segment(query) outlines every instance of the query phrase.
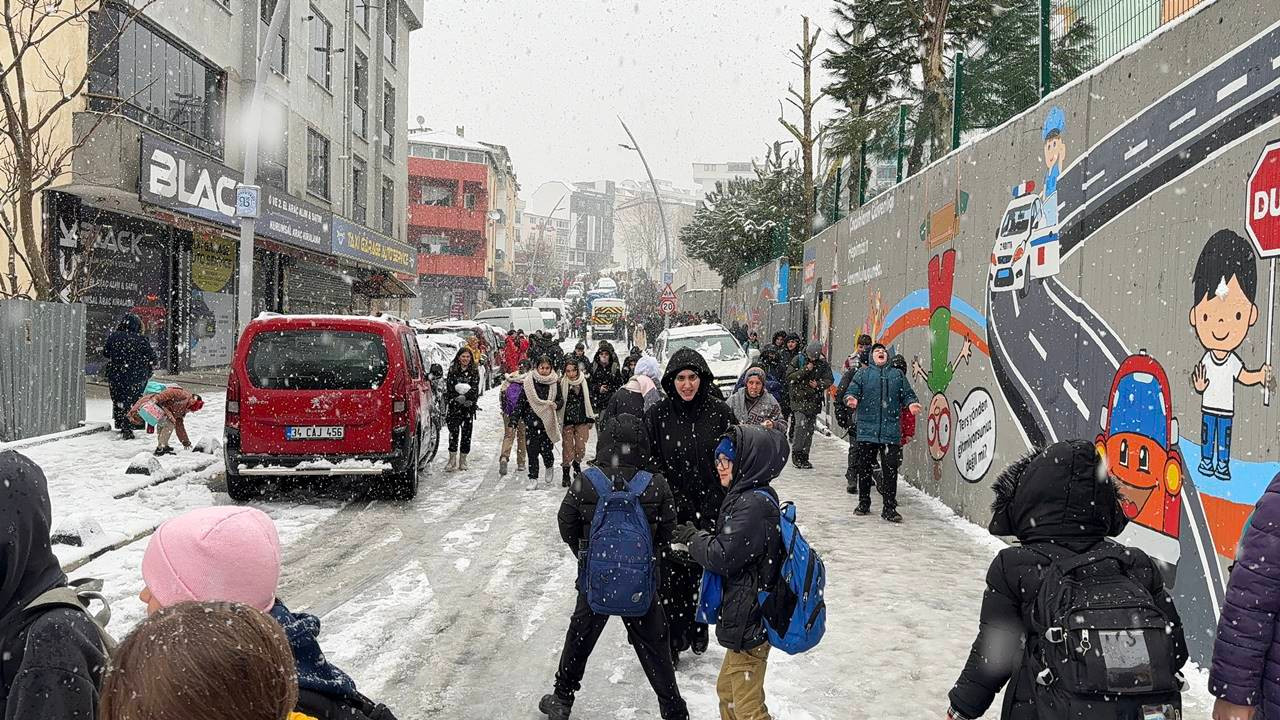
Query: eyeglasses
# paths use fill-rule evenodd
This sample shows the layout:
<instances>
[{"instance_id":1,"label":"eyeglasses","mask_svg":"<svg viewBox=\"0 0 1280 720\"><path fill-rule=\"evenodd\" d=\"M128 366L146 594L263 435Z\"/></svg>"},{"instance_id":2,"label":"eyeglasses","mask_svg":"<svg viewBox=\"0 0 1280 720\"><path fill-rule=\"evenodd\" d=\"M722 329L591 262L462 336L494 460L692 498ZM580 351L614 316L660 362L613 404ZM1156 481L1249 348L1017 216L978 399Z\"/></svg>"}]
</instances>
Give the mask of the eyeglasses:
<instances>
[{"instance_id":1,"label":"eyeglasses","mask_svg":"<svg viewBox=\"0 0 1280 720\"><path fill-rule=\"evenodd\" d=\"M716 459L716 467L719 469L728 469L732 466L732 461L724 455L719 455Z\"/></svg>"}]
</instances>

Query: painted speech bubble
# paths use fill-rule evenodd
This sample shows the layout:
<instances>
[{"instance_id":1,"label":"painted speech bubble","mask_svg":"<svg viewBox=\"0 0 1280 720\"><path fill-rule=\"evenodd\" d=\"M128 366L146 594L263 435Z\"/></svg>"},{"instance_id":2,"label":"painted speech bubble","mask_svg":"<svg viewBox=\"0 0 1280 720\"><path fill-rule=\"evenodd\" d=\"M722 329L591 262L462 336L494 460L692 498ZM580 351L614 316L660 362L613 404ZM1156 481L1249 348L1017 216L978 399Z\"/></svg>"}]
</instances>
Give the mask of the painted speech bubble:
<instances>
[{"instance_id":1,"label":"painted speech bubble","mask_svg":"<svg viewBox=\"0 0 1280 720\"><path fill-rule=\"evenodd\" d=\"M963 402L954 404L954 428L953 453L957 469L963 478L970 483L976 483L984 477L993 463L996 440L996 416L994 403L989 392L983 388L974 388L966 397Z\"/></svg>"}]
</instances>

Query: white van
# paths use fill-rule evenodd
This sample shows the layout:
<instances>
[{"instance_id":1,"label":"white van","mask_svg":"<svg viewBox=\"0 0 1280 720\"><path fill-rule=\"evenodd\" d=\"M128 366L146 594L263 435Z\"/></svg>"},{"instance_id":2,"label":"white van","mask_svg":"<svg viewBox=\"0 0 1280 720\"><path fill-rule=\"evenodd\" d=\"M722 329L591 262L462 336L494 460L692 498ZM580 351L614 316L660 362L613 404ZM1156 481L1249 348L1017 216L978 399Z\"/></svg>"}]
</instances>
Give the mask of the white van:
<instances>
[{"instance_id":1,"label":"white van","mask_svg":"<svg viewBox=\"0 0 1280 720\"><path fill-rule=\"evenodd\" d=\"M523 330L527 335L544 329L544 321L539 310L532 307L504 307L484 310L474 316L473 320L499 326L509 331L514 330Z\"/></svg>"},{"instance_id":2,"label":"white van","mask_svg":"<svg viewBox=\"0 0 1280 720\"><path fill-rule=\"evenodd\" d=\"M567 315L565 299L545 297L533 300L533 306L543 312L550 312L554 314L556 322L555 327L560 340L566 339L569 333L569 321Z\"/></svg>"}]
</instances>

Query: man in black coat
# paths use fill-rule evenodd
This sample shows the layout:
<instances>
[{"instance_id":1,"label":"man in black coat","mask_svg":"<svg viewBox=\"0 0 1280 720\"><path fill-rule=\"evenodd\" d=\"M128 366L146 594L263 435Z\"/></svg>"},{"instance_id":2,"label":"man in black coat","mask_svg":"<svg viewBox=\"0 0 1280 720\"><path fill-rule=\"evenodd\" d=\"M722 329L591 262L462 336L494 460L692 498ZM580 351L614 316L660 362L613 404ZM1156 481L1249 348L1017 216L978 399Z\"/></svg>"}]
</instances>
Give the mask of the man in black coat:
<instances>
[{"instance_id":1,"label":"man in black coat","mask_svg":"<svg viewBox=\"0 0 1280 720\"><path fill-rule=\"evenodd\" d=\"M688 720L688 710L679 692L669 643L666 619L662 603L655 599L646 615L622 618L631 643L658 699L662 718L666 720ZM554 692L541 698L540 710L555 720L567 720L576 694L580 688L587 661L610 616L592 612L583 588L579 587L578 601L570 622L556 677ZM601 422L597 444L597 454L591 465L602 471L617 487L625 487L639 471L649 464L650 444L643 420L635 414L616 414ZM576 474L557 515L561 537L580 560L585 554L599 497L591 481L580 473ZM661 474L655 474L639 499L651 529L655 551L660 552L668 545L676 520L673 498L666 480Z\"/></svg>"},{"instance_id":2,"label":"man in black coat","mask_svg":"<svg viewBox=\"0 0 1280 720\"><path fill-rule=\"evenodd\" d=\"M27 610L29 604L48 591L68 584L50 545L51 508L45 476L37 465L16 451L0 452L0 710L5 718L28 720L90 720L97 716L98 690L107 660L99 630L85 611L64 605Z\"/></svg>"},{"instance_id":3,"label":"man in black coat","mask_svg":"<svg viewBox=\"0 0 1280 720\"><path fill-rule=\"evenodd\" d=\"M712 529L725 493L715 468L713 452L720 439L737 421L731 409L713 393L714 375L702 355L693 349L683 348L672 354L661 382L666 397L646 411L646 420L653 453L652 467L668 478L675 500L678 519L704 530ZM672 647L678 662L678 653L691 648L698 655L706 649L708 641L707 625L693 622L701 573L698 567L680 562L664 563L662 594L669 615Z\"/></svg>"},{"instance_id":4,"label":"man in black coat","mask_svg":"<svg viewBox=\"0 0 1280 720\"><path fill-rule=\"evenodd\" d=\"M1040 590L1042 577L1052 559L1087 552L1121 533L1127 522L1113 481L1099 481L1099 456L1089 440L1061 441L1019 460L1002 472L993 486L996 495L989 531L999 537L1017 536L1019 543L999 551L988 569L978 632L966 665L950 693L949 718L982 718L1001 689L1005 688L1000 720L1036 720L1035 672L1024 659L1024 644L1033 653L1029 613ZM1171 621L1168 629L1176 655L1176 672L1186 662L1187 652L1183 628L1156 564L1138 548L1129 548L1139 572L1135 579L1144 585ZM1099 707L1099 717L1105 716L1104 707Z\"/></svg>"},{"instance_id":5,"label":"man in black coat","mask_svg":"<svg viewBox=\"0 0 1280 720\"><path fill-rule=\"evenodd\" d=\"M130 313L123 317L116 330L107 337L102 352L107 361L101 373L108 382L113 408L113 418L116 429L120 431L124 439L132 439L134 426L128 418L129 411L142 395L157 363L157 357L149 341L142 333L142 321L137 315Z\"/></svg>"},{"instance_id":6,"label":"man in black coat","mask_svg":"<svg viewBox=\"0 0 1280 720\"><path fill-rule=\"evenodd\" d=\"M770 483L786 466L789 450L783 431L755 426L740 426L732 429L716 448L715 457L721 484L727 488L715 532L700 531L691 524L682 524L676 529L672 542L688 544L690 554L699 565L722 578L722 596L716 628L716 638L727 651L717 685L722 717L769 717L764 700L763 683L770 646L758 594L774 587L783 558L778 498Z\"/></svg>"}]
</instances>

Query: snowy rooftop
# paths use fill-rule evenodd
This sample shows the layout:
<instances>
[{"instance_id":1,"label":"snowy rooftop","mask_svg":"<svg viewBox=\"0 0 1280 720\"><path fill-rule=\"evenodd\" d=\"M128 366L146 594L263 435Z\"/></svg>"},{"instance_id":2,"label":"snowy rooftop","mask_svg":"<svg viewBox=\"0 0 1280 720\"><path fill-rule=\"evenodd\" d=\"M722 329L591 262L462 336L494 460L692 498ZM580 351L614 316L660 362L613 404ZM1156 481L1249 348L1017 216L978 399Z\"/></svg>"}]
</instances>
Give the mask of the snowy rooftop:
<instances>
[{"instance_id":1,"label":"snowy rooftop","mask_svg":"<svg viewBox=\"0 0 1280 720\"><path fill-rule=\"evenodd\" d=\"M415 132L411 131L408 138L410 144L428 144L467 150L471 150L489 153L494 149L477 141L468 139L455 133L444 131L435 131Z\"/></svg>"}]
</instances>

